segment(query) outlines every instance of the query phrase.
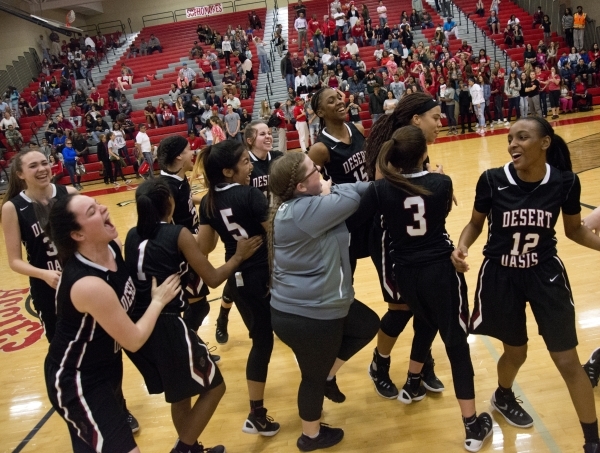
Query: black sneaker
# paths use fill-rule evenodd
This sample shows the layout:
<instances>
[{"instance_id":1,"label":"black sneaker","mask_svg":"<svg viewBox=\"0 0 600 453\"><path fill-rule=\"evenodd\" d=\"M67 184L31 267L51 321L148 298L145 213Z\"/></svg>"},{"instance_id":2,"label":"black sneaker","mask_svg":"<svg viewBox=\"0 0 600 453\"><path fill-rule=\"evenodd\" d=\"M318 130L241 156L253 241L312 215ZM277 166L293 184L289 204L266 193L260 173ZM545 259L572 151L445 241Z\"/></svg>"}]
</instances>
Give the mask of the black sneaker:
<instances>
[{"instance_id":1,"label":"black sneaker","mask_svg":"<svg viewBox=\"0 0 600 453\"><path fill-rule=\"evenodd\" d=\"M322 423L321 422L320 427L319 435L314 439L302 434L297 441L297 446L300 451L307 452L330 447L336 445L343 439L344 431L340 428L333 428L326 424Z\"/></svg>"},{"instance_id":2,"label":"black sneaker","mask_svg":"<svg viewBox=\"0 0 600 453\"><path fill-rule=\"evenodd\" d=\"M204 453L226 453L226 448L222 445L217 445L213 447L205 447L204 448L202 444L200 444L201 452ZM182 453L177 450L172 448L171 453Z\"/></svg>"},{"instance_id":3,"label":"black sneaker","mask_svg":"<svg viewBox=\"0 0 600 453\"><path fill-rule=\"evenodd\" d=\"M593 388L594 387L598 386L600 375L600 348L596 348L592 353L589 359L583 366L584 369L590 380Z\"/></svg>"},{"instance_id":4,"label":"black sneaker","mask_svg":"<svg viewBox=\"0 0 600 453\"><path fill-rule=\"evenodd\" d=\"M324 396L330 400L336 403L341 403L345 401L346 397L340 390L338 386L336 380L335 375L332 380L326 382L325 388L325 392Z\"/></svg>"},{"instance_id":5,"label":"black sneaker","mask_svg":"<svg viewBox=\"0 0 600 453\"><path fill-rule=\"evenodd\" d=\"M376 392L383 398L392 399L396 399L399 393L397 388L391 380L389 376L390 358L384 358L379 355L376 348L373 354L373 359L368 370L370 376L374 383Z\"/></svg>"},{"instance_id":6,"label":"black sneaker","mask_svg":"<svg viewBox=\"0 0 600 453\"><path fill-rule=\"evenodd\" d=\"M249 434L258 434L269 437L273 436L279 432L280 428L280 424L274 421L272 417L266 415L267 413L267 409L263 407L261 408L255 409L254 413L250 413L243 426L242 431Z\"/></svg>"},{"instance_id":7,"label":"black sneaker","mask_svg":"<svg viewBox=\"0 0 600 453\"><path fill-rule=\"evenodd\" d=\"M140 428L137 419L132 415L130 411L127 410L127 422L131 429L132 433L134 433L138 432Z\"/></svg>"},{"instance_id":8,"label":"black sneaker","mask_svg":"<svg viewBox=\"0 0 600 453\"><path fill-rule=\"evenodd\" d=\"M437 393L443 392L445 388L443 384L435 374L434 368L435 364L434 360L430 353L424 364L421 373L421 375L424 387L429 391Z\"/></svg>"},{"instance_id":9,"label":"black sneaker","mask_svg":"<svg viewBox=\"0 0 600 453\"><path fill-rule=\"evenodd\" d=\"M417 391L413 393L410 383L410 376L406 383L400 391L397 399L405 404L410 404L414 402L420 401L424 399L426 395L426 390L424 386L422 380Z\"/></svg>"},{"instance_id":10,"label":"black sneaker","mask_svg":"<svg viewBox=\"0 0 600 453\"><path fill-rule=\"evenodd\" d=\"M477 418L480 428L479 434L474 432L467 426L465 426L466 434L466 438L464 444L465 449L471 452L476 452L481 449L486 438L492 435L493 431L492 432L493 420L489 413L483 412Z\"/></svg>"},{"instance_id":11,"label":"black sneaker","mask_svg":"<svg viewBox=\"0 0 600 453\"><path fill-rule=\"evenodd\" d=\"M506 420L512 426L524 428L531 427L533 424L533 420L531 417L521 406L522 401L517 399L512 391L509 396L499 396L497 391L493 393L490 402L492 408L498 411Z\"/></svg>"},{"instance_id":12,"label":"black sneaker","mask_svg":"<svg viewBox=\"0 0 600 453\"><path fill-rule=\"evenodd\" d=\"M228 341L229 337L227 329L228 321L227 319L221 320L222 319L217 319L216 328L216 332L215 334L217 343L222 344L226 344Z\"/></svg>"},{"instance_id":13,"label":"black sneaker","mask_svg":"<svg viewBox=\"0 0 600 453\"><path fill-rule=\"evenodd\" d=\"M217 349L217 347L215 346L209 348L208 345L210 343L206 342L205 341L205 345L206 345L209 352L210 357L212 361L216 364L216 363L220 362L222 356L211 353Z\"/></svg>"},{"instance_id":14,"label":"black sneaker","mask_svg":"<svg viewBox=\"0 0 600 453\"><path fill-rule=\"evenodd\" d=\"M600 445L597 443L586 443L584 446L584 453L600 453Z\"/></svg>"}]
</instances>

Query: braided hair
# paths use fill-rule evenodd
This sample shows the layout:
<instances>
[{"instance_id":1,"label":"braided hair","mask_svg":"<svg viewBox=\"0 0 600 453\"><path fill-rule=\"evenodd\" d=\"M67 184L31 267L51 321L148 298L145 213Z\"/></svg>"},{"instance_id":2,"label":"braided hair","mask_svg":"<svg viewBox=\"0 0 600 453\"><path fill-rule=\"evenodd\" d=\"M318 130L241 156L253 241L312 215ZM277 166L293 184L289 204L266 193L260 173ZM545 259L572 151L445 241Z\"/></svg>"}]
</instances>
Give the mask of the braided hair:
<instances>
[{"instance_id":1,"label":"braided hair","mask_svg":"<svg viewBox=\"0 0 600 453\"><path fill-rule=\"evenodd\" d=\"M422 93L418 92L402 98L399 102L391 115L382 115L374 124L370 131L366 144L366 168L368 176L371 180L375 180L376 166L379 153L386 141L390 140L395 130L405 126L410 125L414 116L426 113L430 109L422 110L430 105L433 109L432 98L428 93Z\"/></svg>"},{"instance_id":2,"label":"braided hair","mask_svg":"<svg viewBox=\"0 0 600 453\"><path fill-rule=\"evenodd\" d=\"M269 254L269 265L272 276L273 265L274 243L274 222L276 214L281 204L293 198L294 192L298 183L302 182L306 177L306 171L302 164L305 159L304 153L288 153L273 161L270 168L269 185L269 192L273 197L273 203L270 210L269 223L267 234Z\"/></svg>"}]
</instances>

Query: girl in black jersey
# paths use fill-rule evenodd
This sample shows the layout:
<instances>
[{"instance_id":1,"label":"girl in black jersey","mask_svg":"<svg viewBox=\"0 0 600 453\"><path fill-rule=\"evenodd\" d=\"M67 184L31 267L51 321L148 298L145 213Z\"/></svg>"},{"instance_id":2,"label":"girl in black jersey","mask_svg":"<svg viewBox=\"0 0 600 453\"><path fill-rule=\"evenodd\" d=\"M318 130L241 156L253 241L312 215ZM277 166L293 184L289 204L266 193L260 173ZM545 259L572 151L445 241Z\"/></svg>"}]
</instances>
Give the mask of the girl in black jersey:
<instances>
[{"instance_id":1,"label":"girl in black jersey","mask_svg":"<svg viewBox=\"0 0 600 453\"><path fill-rule=\"evenodd\" d=\"M225 452L224 446L217 446L206 450L197 440L209 421L225 391L225 386L220 371L211 358L206 346L192 329L188 329L179 314L187 307L187 293L182 289L179 294L164 308L149 339L136 353L127 353L144 377L149 393L165 393L165 400L171 404L172 418L179 437L173 453L203 451L218 453ZM218 286L247 258L261 245L263 239L259 236L238 242L236 252L225 265L215 269L201 252L192 233L184 226L171 224L174 202L169 186L163 179L157 178L142 183L136 191L136 202L138 217L137 226L129 231L125 245L125 260L137 291L136 303L131 317L135 322L144 314L151 302L151 278L156 277L159 284L172 273L178 273L185 288L189 266L212 287ZM201 394L192 406L191 398Z\"/></svg>"},{"instance_id":2,"label":"girl in black jersey","mask_svg":"<svg viewBox=\"0 0 600 453\"><path fill-rule=\"evenodd\" d=\"M98 204L93 198L80 195L68 195L57 200L50 211L47 232L56 246L64 271L58 284L56 297L58 313L56 333L51 343L45 363L45 375L48 394L52 405L67 423L74 452L104 452L117 453L138 452L127 418L121 387L123 372L121 347L131 351L137 351L147 340L163 307L181 291L178 275L169 276L159 288L153 278L151 301L144 315L134 324L128 315L135 302L136 290L121 255L117 230L112 224L106 207Z\"/></svg>"},{"instance_id":3,"label":"girl in black jersey","mask_svg":"<svg viewBox=\"0 0 600 453\"><path fill-rule=\"evenodd\" d=\"M247 145L252 166L250 185L259 189L270 200L268 191L269 169L272 162L284 154L279 151L273 151L273 147L272 134L271 130L264 121L257 120L252 122L247 125L244 131L244 143ZM230 292L227 284L223 291L220 313L217 319L216 328L216 341L221 344L227 343L228 339L228 333L227 329L229 312L233 304Z\"/></svg>"},{"instance_id":4,"label":"girl in black jersey","mask_svg":"<svg viewBox=\"0 0 600 453\"><path fill-rule=\"evenodd\" d=\"M33 304L49 342L53 339L56 323L55 292L62 270L57 251L52 242L46 235L42 226L47 220L47 207L49 202L63 197L70 193L77 193L76 188L51 184L52 175L50 165L45 155L36 150L24 149L14 157L10 172L9 183L2 206L2 221L9 266L13 271L30 277L30 291ZM27 254L27 261L23 260L21 244L25 246Z\"/></svg>"},{"instance_id":5,"label":"girl in black jersey","mask_svg":"<svg viewBox=\"0 0 600 453\"><path fill-rule=\"evenodd\" d=\"M383 218L379 213L373 225L370 246L370 253L380 279L384 301L388 302L388 312L383 316L369 372L379 396L391 399L399 396L399 392L389 375L391 353L398 338L412 317L412 312L396 286L390 253L389 235ZM410 125L418 127L424 134L427 144L433 144L441 127L441 108L427 93L415 93L402 98L391 115L383 115L374 125L366 146L366 172L372 180L380 177L377 167L378 156L384 143L392 138L392 134L399 128ZM435 376L433 359L428 351L437 332L417 317L414 321L415 332L410 359L416 363L426 362L421 372L424 386L428 391L439 392L444 391L444 384Z\"/></svg>"},{"instance_id":6,"label":"girl in black jersey","mask_svg":"<svg viewBox=\"0 0 600 453\"><path fill-rule=\"evenodd\" d=\"M470 321L470 328L473 333L493 336L503 342L504 351L498 363L498 387L491 398L491 404L512 426L527 427L533 426L533 419L520 405L511 388L518 372L527 356L526 301L530 306L550 355L565 381L584 433L586 453L600 451L597 420L592 388L578 358L573 299L564 265L557 256L555 226L561 211L566 236L581 245L600 251L600 238L581 223L579 195L581 190L578 177L572 172L569 149L545 119L537 117L521 118L511 126L508 137L511 161L503 167L489 170L482 174L477 184L475 202L471 219L461 234L458 246L451 256L457 271L466 272L469 268L466 262L468 249L479 236L487 216L489 233L483 252L485 257L479 273L475 304Z\"/></svg>"},{"instance_id":7,"label":"girl in black jersey","mask_svg":"<svg viewBox=\"0 0 600 453\"><path fill-rule=\"evenodd\" d=\"M201 200L200 196L192 194L191 187L186 174L193 169L192 159L194 154L187 140L180 136L172 136L162 140L157 150L157 160L161 169L160 176L167 183L171 190L174 202L174 210L172 218L173 223L184 226L194 235L198 234L199 220L196 206ZM186 288L189 304L184 313L183 318L187 326L196 332L211 309L206 298L210 291L202 280L194 271L190 269ZM218 362L220 357L213 354L212 359Z\"/></svg>"},{"instance_id":8,"label":"girl in black jersey","mask_svg":"<svg viewBox=\"0 0 600 453\"><path fill-rule=\"evenodd\" d=\"M466 283L463 275L455 270L450 259L453 246L445 227L446 218L451 208L453 191L451 178L441 173L422 171L423 163L427 156L427 142L422 130L415 126L406 126L395 131L391 139L384 143L378 157L377 168L383 177L372 184L362 198L359 213L368 218L378 212L383 216L389 233L390 255L393 262L395 278L399 292L419 321L440 332L451 365L455 392L460 408L466 432L465 449L474 452L480 450L485 439L492 434L492 419L486 412L476 416L473 370L467 339L468 304ZM397 399L406 404L422 400L426 393L421 376L423 364L411 359L409 366L408 378Z\"/></svg>"},{"instance_id":9,"label":"girl in black jersey","mask_svg":"<svg viewBox=\"0 0 600 453\"><path fill-rule=\"evenodd\" d=\"M200 204L200 227L198 239L203 254L207 256L216 246L216 233L224 243L226 260L232 256L239 240L257 235L264 235L268 222L268 201L260 190L250 186L251 174L253 167L248 152L243 144L232 140L227 140L203 149L198 157L202 160L205 183L209 189ZM228 279L227 284L232 297L249 332L252 344L247 363L246 376L250 400L250 413L242 428L243 432L273 437L279 430L280 426L269 417L263 403L264 391L273 344L273 335L270 312L270 296L268 291L269 273L266 244L263 244L253 256L240 265L234 275Z\"/></svg>"}]
</instances>

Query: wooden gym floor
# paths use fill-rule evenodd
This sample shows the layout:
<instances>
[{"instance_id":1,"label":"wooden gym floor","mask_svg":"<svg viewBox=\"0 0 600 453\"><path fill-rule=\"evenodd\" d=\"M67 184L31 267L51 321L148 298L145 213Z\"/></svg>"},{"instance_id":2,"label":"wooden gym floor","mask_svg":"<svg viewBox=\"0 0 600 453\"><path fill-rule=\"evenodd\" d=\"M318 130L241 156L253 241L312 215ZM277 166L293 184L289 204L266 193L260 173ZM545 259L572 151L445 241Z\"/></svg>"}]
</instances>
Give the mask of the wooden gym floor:
<instances>
[{"instance_id":1,"label":"wooden gym floor","mask_svg":"<svg viewBox=\"0 0 600 453\"><path fill-rule=\"evenodd\" d=\"M344 366L338 375L339 386L347 396L346 402L339 405L326 400L324 404L324 422L345 429L344 441L327 451L352 453L413 451L426 452L463 452L464 432L453 390L450 369L441 340L437 336L433 349L437 373L447 388L441 395L429 394L423 401L407 406L395 400L385 400L376 394L367 372L375 342L366 347ZM12 272L6 263L4 241L0 241L0 428L0 452L70 452L70 441L64 421L52 411L45 392L43 365L47 344L27 302L27 279ZM222 442L230 453L281 453L298 451L295 444L301 430L296 404L300 374L291 351L276 338L266 390L265 404L270 413L283 427L274 438L263 438L242 433L241 428L249 409L244 370L250 343L245 327L234 307L229 325L230 341L216 350L223 357L220 366L227 385L227 392L201 439L206 447ZM531 429L519 429L509 426L496 412L493 439L481 451L526 452L581 452L583 440L579 423L564 384L537 333L533 317L529 316L529 357L517 378L514 390L536 422ZM443 164L446 173L452 177L459 204L448 217L447 228L455 242L470 217L476 183L481 171L507 163L506 140L507 129L502 128L482 138L473 134L465 138L446 137L445 130L429 151L432 163ZM559 254L567 266L576 304L580 359L584 363L595 348L600 346L600 255L565 239L560 220L557 225ZM142 453L168 453L176 439L169 408L161 395L149 396L139 373L124 355L125 373L123 387L129 408L139 421L142 430L135 436ZM562 117L556 129L570 144L575 168L582 182L582 217L600 204L600 116ZM489 411L489 399L496 386L496 363L501 353L501 343L488 337L469 336L475 375L477 411ZM100 184L85 187L84 191L108 207L122 239L136 219L133 191L122 188L119 192ZM382 301L376 273L370 260L361 260L355 275L356 297L367 303L382 316L387 308ZM413 329L407 328L393 351L391 376L398 387L404 384ZM472 246L469 260L472 269L466 276L472 302L485 234ZM214 345L214 326L220 303L216 301L199 333L202 338ZM215 265L222 263L224 250L220 244L210 258ZM209 298L221 297L221 289L211 291ZM597 389L594 396L600 403L600 395Z\"/></svg>"}]
</instances>

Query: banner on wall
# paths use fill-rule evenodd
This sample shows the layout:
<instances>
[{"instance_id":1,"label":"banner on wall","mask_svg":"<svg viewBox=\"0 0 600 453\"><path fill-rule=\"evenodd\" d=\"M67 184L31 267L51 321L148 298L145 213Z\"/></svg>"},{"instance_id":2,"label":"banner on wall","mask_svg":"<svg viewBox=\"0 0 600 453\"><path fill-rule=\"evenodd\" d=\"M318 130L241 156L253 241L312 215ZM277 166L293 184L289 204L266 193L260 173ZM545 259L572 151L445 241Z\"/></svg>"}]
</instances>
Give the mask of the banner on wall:
<instances>
[{"instance_id":1,"label":"banner on wall","mask_svg":"<svg viewBox=\"0 0 600 453\"><path fill-rule=\"evenodd\" d=\"M216 3L216 4L194 7L186 9L186 18L194 18L210 16L216 14L223 12L223 7L221 3Z\"/></svg>"}]
</instances>

